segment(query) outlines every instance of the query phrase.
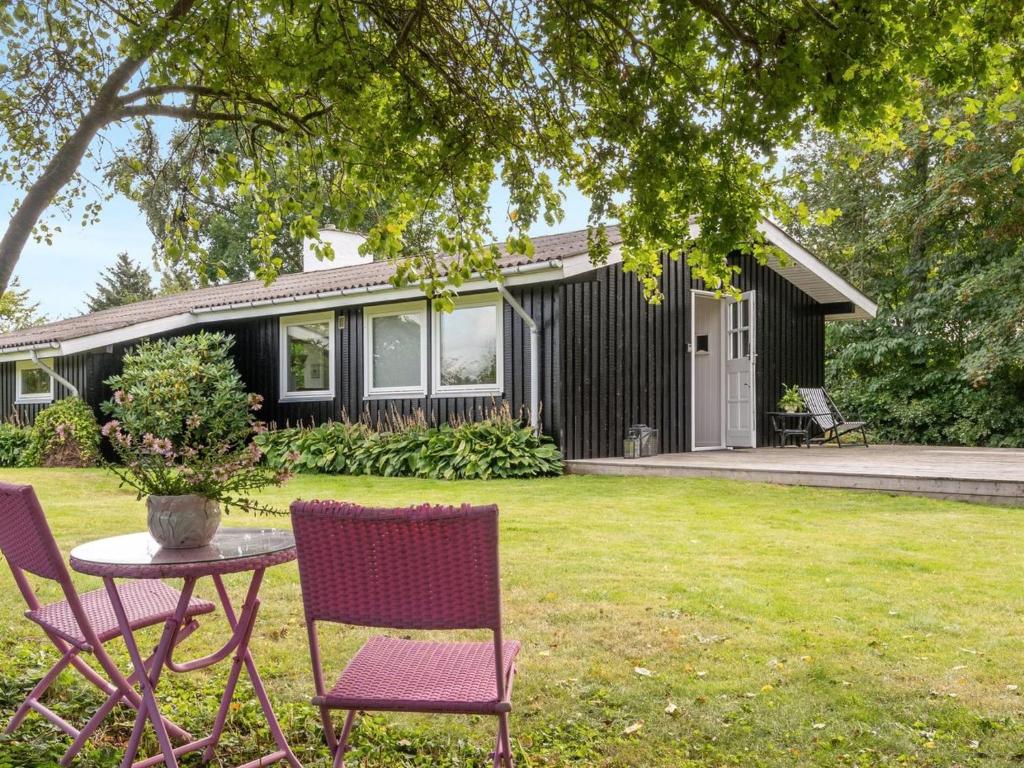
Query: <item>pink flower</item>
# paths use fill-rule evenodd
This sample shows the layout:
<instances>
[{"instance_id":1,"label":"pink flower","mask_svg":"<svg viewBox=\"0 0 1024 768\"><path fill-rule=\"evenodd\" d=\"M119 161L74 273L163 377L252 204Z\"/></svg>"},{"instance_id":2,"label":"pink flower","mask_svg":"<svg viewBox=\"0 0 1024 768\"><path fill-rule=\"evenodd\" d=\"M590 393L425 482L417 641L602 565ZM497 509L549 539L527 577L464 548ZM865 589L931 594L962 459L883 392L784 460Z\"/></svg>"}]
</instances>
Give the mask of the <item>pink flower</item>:
<instances>
[{"instance_id":1,"label":"pink flower","mask_svg":"<svg viewBox=\"0 0 1024 768\"><path fill-rule=\"evenodd\" d=\"M255 393L251 393L248 397L248 402L250 410L255 411L259 411L262 407L264 397Z\"/></svg>"},{"instance_id":2,"label":"pink flower","mask_svg":"<svg viewBox=\"0 0 1024 768\"><path fill-rule=\"evenodd\" d=\"M111 420L105 423L101 429L101 434L105 437L110 437L114 433L118 432L120 427L120 422L116 420Z\"/></svg>"},{"instance_id":3,"label":"pink flower","mask_svg":"<svg viewBox=\"0 0 1024 768\"><path fill-rule=\"evenodd\" d=\"M186 424L188 428L193 429L197 428L202 422L201 417L197 414L193 413L186 418Z\"/></svg>"}]
</instances>

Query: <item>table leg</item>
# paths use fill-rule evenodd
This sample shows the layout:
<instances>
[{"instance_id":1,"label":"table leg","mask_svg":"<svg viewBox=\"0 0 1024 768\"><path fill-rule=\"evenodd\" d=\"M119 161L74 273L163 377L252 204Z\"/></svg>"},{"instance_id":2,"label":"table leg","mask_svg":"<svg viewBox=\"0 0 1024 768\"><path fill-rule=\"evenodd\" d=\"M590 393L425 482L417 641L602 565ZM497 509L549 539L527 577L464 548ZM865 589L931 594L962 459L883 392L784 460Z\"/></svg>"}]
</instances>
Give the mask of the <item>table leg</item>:
<instances>
[{"instance_id":1,"label":"table leg","mask_svg":"<svg viewBox=\"0 0 1024 768\"><path fill-rule=\"evenodd\" d=\"M284 759L295 768L303 768L290 748L278 722L252 656L249 645L260 603L258 595L266 569L259 569L254 571L240 614L236 614L221 576L217 575L212 576L225 615L233 631L242 630L241 639L235 651L231 669L212 732L202 758L204 763L210 761L225 727L226 720L243 665L246 671L277 747L279 751L255 761L251 765L261 766Z\"/></svg>"},{"instance_id":2,"label":"table leg","mask_svg":"<svg viewBox=\"0 0 1024 768\"><path fill-rule=\"evenodd\" d=\"M152 724L163 755L163 761L168 768L178 768L177 759L155 697L155 691L165 659L185 618L195 584L195 578L186 578L174 616L166 621L164 631L148 668L140 652L115 583L112 577L104 577L104 583L114 612L122 631L125 644L139 679L142 698L131 737L125 751L121 768L131 768L140 743L146 719Z\"/></svg>"}]
</instances>

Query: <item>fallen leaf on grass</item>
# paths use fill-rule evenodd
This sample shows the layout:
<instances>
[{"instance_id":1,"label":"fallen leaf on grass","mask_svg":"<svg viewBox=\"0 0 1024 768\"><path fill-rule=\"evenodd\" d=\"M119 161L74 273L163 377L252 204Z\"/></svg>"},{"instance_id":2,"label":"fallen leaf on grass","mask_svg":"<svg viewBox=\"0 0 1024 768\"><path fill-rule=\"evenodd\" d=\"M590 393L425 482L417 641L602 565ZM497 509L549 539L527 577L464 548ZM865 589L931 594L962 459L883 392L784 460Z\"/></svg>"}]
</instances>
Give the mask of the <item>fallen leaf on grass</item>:
<instances>
[{"instance_id":1,"label":"fallen leaf on grass","mask_svg":"<svg viewBox=\"0 0 1024 768\"><path fill-rule=\"evenodd\" d=\"M642 729L643 725L643 721L638 721L626 727L623 731L623 735L627 736L634 735Z\"/></svg>"},{"instance_id":2,"label":"fallen leaf on grass","mask_svg":"<svg viewBox=\"0 0 1024 768\"><path fill-rule=\"evenodd\" d=\"M635 667L634 672L638 675L646 677L652 677L653 673L649 669L642 667Z\"/></svg>"},{"instance_id":3,"label":"fallen leaf on grass","mask_svg":"<svg viewBox=\"0 0 1024 768\"><path fill-rule=\"evenodd\" d=\"M678 713L678 706L672 702L669 702L664 711L667 715L674 716Z\"/></svg>"},{"instance_id":4,"label":"fallen leaf on grass","mask_svg":"<svg viewBox=\"0 0 1024 768\"><path fill-rule=\"evenodd\" d=\"M812 724L812 729L817 730L822 730L826 728L826 724L824 723L816 723Z\"/></svg>"}]
</instances>

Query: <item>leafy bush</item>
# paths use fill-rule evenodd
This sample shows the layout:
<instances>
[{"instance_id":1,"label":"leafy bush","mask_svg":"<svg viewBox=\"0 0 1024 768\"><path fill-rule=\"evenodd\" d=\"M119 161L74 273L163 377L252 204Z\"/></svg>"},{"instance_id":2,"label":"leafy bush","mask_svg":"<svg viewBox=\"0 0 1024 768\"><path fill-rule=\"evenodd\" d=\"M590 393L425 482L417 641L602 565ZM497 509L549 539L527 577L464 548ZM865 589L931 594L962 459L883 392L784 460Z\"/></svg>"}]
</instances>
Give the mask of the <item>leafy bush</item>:
<instances>
[{"instance_id":1,"label":"leafy bush","mask_svg":"<svg viewBox=\"0 0 1024 768\"><path fill-rule=\"evenodd\" d=\"M124 356L122 373L109 378L106 383L115 391L113 399L103 404L104 412L118 420L123 431L140 436L148 433L188 445L207 446L226 441L234 443L245 441L253 428L252 412L260 409L261 397L247 393L231 356L232 338L224 333L201 333L144 343Z\"/></svg>"},{"instance_id":2,"label":"leafy bush","mask_svg":"<svg viewBox=\"0 0 1024 768\"><path fill-rule=\"evenodd\" d=\"M32 441L32 428L4 422L0 427L0 467L8 467L29 466Z\"/></svg>"},{"instance_id":3,"label":"leafy bush","mask_svg":"<svg viewBox=\"0 0 1024 768\"><path fill-rule=\"evenodd\" d=\"M485 420L432 427L423 423L407 422L396 429L374 429L363 423L337 422L310 428L292 428L263 433L256 438L270 465L277 467L289 466L296 471L333 474L398 476L443 479L525 478L561 474L563 467L562 456L550 438L539 436L510 416L505 406L496 410Z\"/></svg>"},{"instance_id":4,"label":"leafy bush","mask_svg":"<svg viewBox=\"0 0 1024 768\"><path fill-rule=\"evenodd\" d=\"M92 408L78 397L69 397L57 401L43 410L37 415L31 430L31 445L25 460L32 465L51 467L84 467L93 466L99 461L100 429Z\"/></svg>"},{"instance_id":5,"label":"leafy bush","mask_svg":"<svg viewBox=\"0 0 1024 768\"><path fill-rule=\"evenodd\" d=\"M124 358L122 373L106 381L115 390L113 398L102 406L112 418L103 426L103 434L108 437L121 465L110 467L126 486L136 489L140 498L146 495L175 495L196 494L242 511L277 512L250 499L251 492L285 480L287 460L276 463L277 470L263 464L261 449L250 439L265 428L253 415L262 406L259 395L247 394L230 354L233 339L229 335L202 333L142 344Z\"/></svg>"}]
</instances>

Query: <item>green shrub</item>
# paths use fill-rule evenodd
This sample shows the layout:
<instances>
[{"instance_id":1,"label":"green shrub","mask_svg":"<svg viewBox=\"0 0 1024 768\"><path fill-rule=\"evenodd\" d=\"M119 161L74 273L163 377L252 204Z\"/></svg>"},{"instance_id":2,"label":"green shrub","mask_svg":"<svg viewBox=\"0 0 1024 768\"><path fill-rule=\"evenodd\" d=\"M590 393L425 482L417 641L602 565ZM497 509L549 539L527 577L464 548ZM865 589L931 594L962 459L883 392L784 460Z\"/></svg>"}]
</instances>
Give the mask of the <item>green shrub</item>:
<instances>
[{"instance_id":1,"label":"green shrub","mask_svg":"<svg viewBox=\"0 0 1024 768\"><path fill-rule=\"evenodd\" d=\"M105 381L114 391L113 399L103 404L104 412L116 419L124 433L140 437L147 434L170 440L177 445L208 446L225 442L235 443L244 442L251 433L253 421L251 412L260 409L261 397L247 394L231 355L232 337L224 333L201 333L143 343L124 357L122 373Z\"/></svg>"},{"instance_id":2,"label":"green shrub","mask_svg":"<svg viewBox=\"0 0 1024 768\"><path fill-rule=\"evenodd\" d=\"M32 441L32 428L4 422L0 427L0 467L8 467L29 466Z\"/></svg>"},{"instance_id":3,"label":"green shrub","mask_svg":"<svg viewBox=\"0 0 1024 768\"><path fill-rule=\"evenodd\" d=\"M31 431L32 441L26 460L32 465L50 467L82 467L95 466L99 459L100 431L93 409L79 397L69 397L57 401L43 410L37 415Z\"/></svg>"},{"instance_id":4,"label":"green shrub","mask_svg":"<svg viewBox=\"0 0 1024 768\"><path fill-rule=\"evenodd\" d=\"M287 478L286 459L275 470L262 462L262 452L250 439L264 427L254 416L263 401L260 396L247 393L230 354L233 340L229 335L202 333L146 343L124 357L122 373L106 381L115 390L112 400L103 404L111 419L102 427L121 465L108 465L124 485L136 490L140 498L147 495L173 495L196 494L218 502L227 509L270 513L279 511L252 499L252 493L267 486L281 483Z\"/></svg>"},{"instance_id":5,"label":"green shrub","mask_svg":"<svg viewBox=\"0 0 1024 768\"><path fill-rule=\"evenodd\" d=\"M550 438L539 436L509 415L507 408L500 408L482 421L430 427L421 423L407 422L394 429L375 430L363 423L337 422L310 428L294 428L266 432L255 438L271 466L290 466L293 471L332 474L398 476L440 479L474 479L525 478L561 474L563 467L562 456Z\"/></svg>"}]
</instances>

